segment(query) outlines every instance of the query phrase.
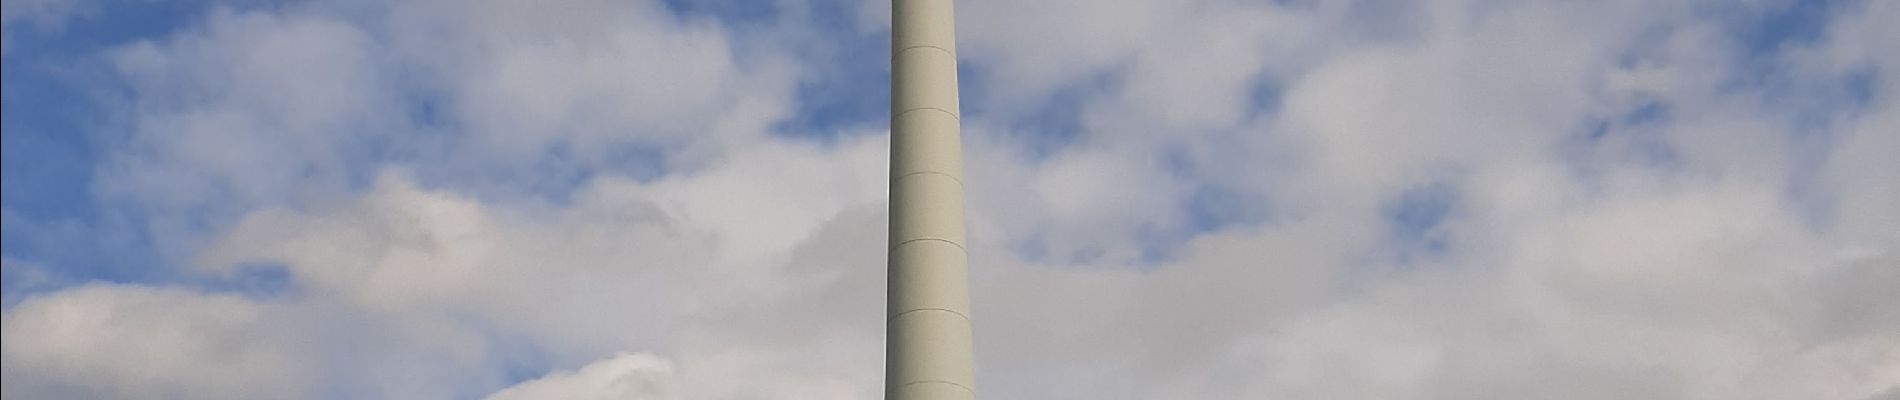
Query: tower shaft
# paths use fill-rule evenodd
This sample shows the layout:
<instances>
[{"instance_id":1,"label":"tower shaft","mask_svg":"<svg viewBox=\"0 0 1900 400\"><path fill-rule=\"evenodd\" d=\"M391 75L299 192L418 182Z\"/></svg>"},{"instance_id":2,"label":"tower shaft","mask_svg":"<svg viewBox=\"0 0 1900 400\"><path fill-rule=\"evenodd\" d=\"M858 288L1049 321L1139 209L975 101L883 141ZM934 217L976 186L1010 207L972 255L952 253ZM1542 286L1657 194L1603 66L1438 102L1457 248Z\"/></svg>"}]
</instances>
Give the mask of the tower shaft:
<instances>
[{"instance_id":1,"label":"tower shaft","mask_svg":"<svg viewBox=\"0 0 1900 400\"><path fill-rule=\"evenodd\" d=\"M972 339L969 308L967 256L963 214L963 185L961 175L960 130L953 8L951 0L893 0L890 219L888 267L886 398L906 400L974 399Z\"/></svg>"}]
</instances>

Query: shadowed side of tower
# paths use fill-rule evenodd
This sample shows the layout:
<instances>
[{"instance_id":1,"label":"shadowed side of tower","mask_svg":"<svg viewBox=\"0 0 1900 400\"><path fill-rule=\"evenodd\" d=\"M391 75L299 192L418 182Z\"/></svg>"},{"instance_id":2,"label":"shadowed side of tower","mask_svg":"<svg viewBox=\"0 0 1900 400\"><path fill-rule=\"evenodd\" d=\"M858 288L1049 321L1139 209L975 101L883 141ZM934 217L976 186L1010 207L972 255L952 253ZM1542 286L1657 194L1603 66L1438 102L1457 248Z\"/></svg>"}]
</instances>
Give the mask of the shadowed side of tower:
<instances>
[{"instance_id":1,"label":"shadowed side of tower","mask_svg":"<svg viewBox=\"0 0 1900 400\"><path fill-rule=\"evenodd\" d=\"M888 275L886 398L908 400L973 399L972 335L969 311L967 256L963 215L963 187L961 175L960 130L953 8L951 0L893 0L890 218Z\"/></svg>"}]
</instances>

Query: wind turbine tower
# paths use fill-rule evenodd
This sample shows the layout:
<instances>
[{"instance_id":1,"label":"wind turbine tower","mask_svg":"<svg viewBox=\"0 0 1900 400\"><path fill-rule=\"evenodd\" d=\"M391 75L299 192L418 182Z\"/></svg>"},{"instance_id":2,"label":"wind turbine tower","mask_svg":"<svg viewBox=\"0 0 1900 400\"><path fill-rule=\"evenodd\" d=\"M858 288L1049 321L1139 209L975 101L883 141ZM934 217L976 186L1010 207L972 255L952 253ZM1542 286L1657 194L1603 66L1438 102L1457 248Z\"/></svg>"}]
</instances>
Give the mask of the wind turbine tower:
<instances>
[{"instance_id":1,"label":"wind turbine tower","mask_svg":"<svg viewBox=\"0 0 1900 400\"><path fill-rule=\"evenodd\" d=\"M963 185L961 177L960 116L952 0L893 0L890 206L886 374L886 399L901 400L974 399L971 321L969 317L968 268L963 212Z\"/></svg>"}]
</instances>

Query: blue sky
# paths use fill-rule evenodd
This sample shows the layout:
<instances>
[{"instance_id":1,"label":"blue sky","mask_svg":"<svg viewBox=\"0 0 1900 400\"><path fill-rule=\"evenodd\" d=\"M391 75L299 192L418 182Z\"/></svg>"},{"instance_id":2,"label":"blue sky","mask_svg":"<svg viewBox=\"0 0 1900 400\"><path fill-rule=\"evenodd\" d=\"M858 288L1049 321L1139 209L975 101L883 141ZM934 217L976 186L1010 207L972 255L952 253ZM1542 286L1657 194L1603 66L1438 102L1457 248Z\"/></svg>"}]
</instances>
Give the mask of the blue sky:
<instances>
[{"instance_id":1,"label":"blue sky","mask_svg":"<svg viewBox=\"0 0 1900 400\"><path fill-rule=\"evenodd\" d=\"M1458 398L1511 396L1540 381L1576 379L1575 398L1892 398L1900 388L1899 318L1882 294L1900 290L1900 156L1900 61L1893 3L1860 1L1664 2L1166 1L958 2L959 64L982 394L1002 398ZM887 131L889 4L840 0L480 2L25 0L6 4L0 74L0 201L8 397L187 398L569 398L586 395L674 398L873 398L880 384L882 259ZM619 379L652 389L641 394L599 383ZM1639 369L1681 378L1664 382L1620 372Z\"/></svg>"}]
</instances>

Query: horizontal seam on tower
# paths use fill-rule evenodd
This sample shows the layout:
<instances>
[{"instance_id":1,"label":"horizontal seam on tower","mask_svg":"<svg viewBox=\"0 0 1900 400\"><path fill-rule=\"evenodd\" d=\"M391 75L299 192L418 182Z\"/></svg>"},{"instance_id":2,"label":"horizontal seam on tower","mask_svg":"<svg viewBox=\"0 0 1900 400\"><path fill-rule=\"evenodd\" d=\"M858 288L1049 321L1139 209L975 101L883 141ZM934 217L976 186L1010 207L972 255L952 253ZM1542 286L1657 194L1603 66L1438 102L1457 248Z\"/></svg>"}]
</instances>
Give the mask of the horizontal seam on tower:
<instances>
[{"instance_id":1,"label":"horizontal seam on tower","mask_svg":"<svg viewBox=\"0 0 1900 400\"><path fill-rule=\"evenodd\" d=\"M967 249L961 244L947 239L931 237L923 237L919 238L916 238L905 240L891 246L890 249L893 250L910 243L921 241L939 241L947 243L957 247L967 254Z\"/></svg>"},{"instance_id":2,"label":"horizontal seam on tower","mask_svg":"<svg viewBox=\"0 0 1900 400\"><path fill-rule=\"evenodd\" d=\"M892 179L892 183L894 184L902 180L916 175L929 174L941 175L954 181L961 187L963 187L963 182L958 177L945 172L937 171L916 171L912 172L909 172Z\"/></svg>"},{"instance_id":3,"label":"horizontal seam on tower","mask_svg":"<svg viewBox=\"0 0 1900 400\"><path fill-rule=\"evenodd\" d=\"M914 384L929 383L939 383L946 384L958 387L973 395L974 391L969 387L959 383L943 380L917 380L915 381L910 381L900 385L900 387L909 386Z\"/></svg>"},{"instance_id":4,"label":"horizontal seam on tower","mask_svg":"<svg viewBox=\"0 0 1900 400\"><path fill-rule=\"evenodd\" d=\"M954 59L955 57L955 53L945 48L933 45L913 45L897 50L896 54L900 54L906 51L921 48L929 48L941 51L949 55Z\"/></svg>"},{"instance_id":5,"label":"horizontal seam on tower","mask_svg":"<svg viewBox=\"0 0 1900 400\"><path fill-rule=\"evenodd\" d=\"M970 324L971 320L968 316L956 311L942 308L918 308L901 312L890 316L889 319L893 321L906 314L921 311L940 311L950 313L956 315L965 320L966 324Z\"/></svg>"},{"instance_id":6,"label":"horizontal seam on tower","mask_svg":"<svg viewBox=\"0 0 1900 400\"><path fill-rule=\"evenodd\" d=\"M892 116L893 121L900 118L909 112L923 110L933 110L942 112L960 121L960 116L946 109L934 107L916 107L911 109L901 110Z\"/></svg>"}]
</instances>

